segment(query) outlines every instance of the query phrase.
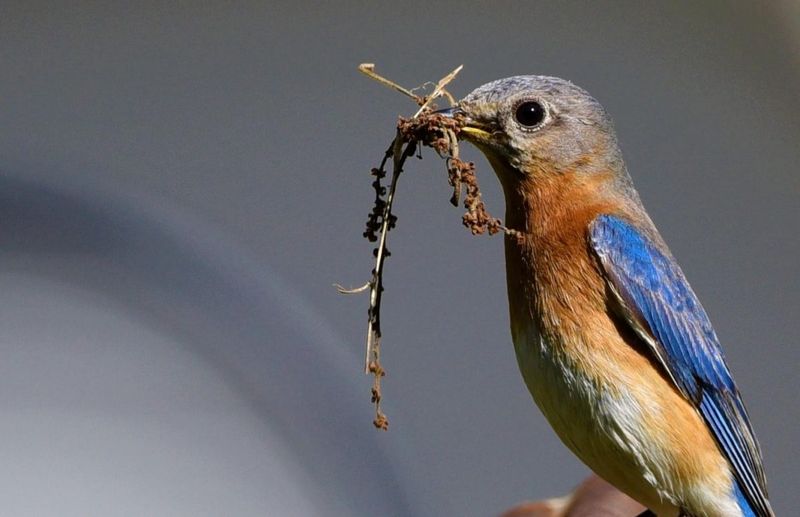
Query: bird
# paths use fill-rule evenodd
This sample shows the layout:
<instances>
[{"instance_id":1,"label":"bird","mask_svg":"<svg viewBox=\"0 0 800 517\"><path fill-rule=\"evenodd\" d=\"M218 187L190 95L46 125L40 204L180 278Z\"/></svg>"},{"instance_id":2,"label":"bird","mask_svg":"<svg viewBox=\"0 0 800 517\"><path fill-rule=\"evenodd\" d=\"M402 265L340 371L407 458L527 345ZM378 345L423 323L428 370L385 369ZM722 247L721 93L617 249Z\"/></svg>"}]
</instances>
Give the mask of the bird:
<instances>
[{"instance_id":1,"label":"bird","mask_svg":"<svg viewBox=\"0 0 800 517\"><path fill-rule=\"evenodd\" d=\"M479 87L441 114L460 120L459 138L476 146L488 160L502 187L506 205L504 246L511 335L521 375L536 404L563 443L596 474L649 509L641 515L704 517L772 517L760 448L740 394L724 358L721 345L705 311L642 204L625 164L610 116L588 92L566 80L547 76L527 75L500 79Z\"/></svg>"}]
</instances>

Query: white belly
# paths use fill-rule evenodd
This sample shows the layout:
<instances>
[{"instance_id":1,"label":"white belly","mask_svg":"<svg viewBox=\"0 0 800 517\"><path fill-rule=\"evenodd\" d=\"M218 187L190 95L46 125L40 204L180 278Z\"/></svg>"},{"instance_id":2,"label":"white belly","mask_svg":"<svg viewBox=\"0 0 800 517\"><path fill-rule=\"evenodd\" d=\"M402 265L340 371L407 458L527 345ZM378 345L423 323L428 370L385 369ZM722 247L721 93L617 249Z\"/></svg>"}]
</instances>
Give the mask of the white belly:
<instances>
[{"instance_id":1,"label":"white belly","mask_svg":"<svg viewBox=\"0 0 800 517\"><path fill-rule=\"evenodd\" d=\"M670 494L658 486L657 477L653 471L660 458L646 457L642 452L653 448L644 442L649 439L640 425L641 407L632 397L612 393L559 358L537 333L530 333L515 340L515 349L522 376L536 403L562 441L588 466L599 475L625 492L646 504L660 516L677 516L680 510L671 500Z\"/></svg>"},{"instance_id":2,"label":"white belly","mask_svg":"<svg viewBox=\"0 0 800 517\"><path fill-rule=\"evenodd\" d=\"M701 487L677 486L670 481L675 479L673 451L661 449L658 443L642 424L644 413L662 413L665 408L645 407L621 386L603 386L580 371L556 354L534 329L525 335L515 336L514 344L518 362L524 380L536 403L562 441L593 471L624 492L646 505L660 517L679 516L681 501L693 508L708 509L704 513L709 515L742 516L740 511L728 494L712 495Z\"/></svg>"}]
</instances>

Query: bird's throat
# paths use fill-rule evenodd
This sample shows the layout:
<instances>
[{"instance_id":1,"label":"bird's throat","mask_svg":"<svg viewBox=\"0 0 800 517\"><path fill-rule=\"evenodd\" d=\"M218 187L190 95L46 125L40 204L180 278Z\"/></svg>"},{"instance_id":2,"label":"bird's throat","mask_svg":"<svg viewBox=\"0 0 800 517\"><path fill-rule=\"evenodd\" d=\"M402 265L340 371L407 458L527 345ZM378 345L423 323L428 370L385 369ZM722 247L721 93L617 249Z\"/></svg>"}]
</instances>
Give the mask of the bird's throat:
<instances>
[{"instance_id":1,"label":"bird's throat","mask_svg":"<svg viewBox=\"0 0 800 517\"><path fill-rule=\"evenodd\" d=\"M554 322L545 321L544 314L564 314L560 324L566 324L571 312L564 302L597 305L595 293L602 293L602 286L591 286L598 289L587 289L598 279L593 274L596 266L587 246L586 233L591 221L600 213L619 213L620 205L605 195L607 182L612 180L613 175L601 173L590 175L574 172L524 174L503 161L488 157L502 185L506 201L505 226L516 231L505 236L505 249L507 284L512 332L535 325L547 334ZM574 287L575 292L564 292L565 287Z\"/></svg>"}]
</instances>

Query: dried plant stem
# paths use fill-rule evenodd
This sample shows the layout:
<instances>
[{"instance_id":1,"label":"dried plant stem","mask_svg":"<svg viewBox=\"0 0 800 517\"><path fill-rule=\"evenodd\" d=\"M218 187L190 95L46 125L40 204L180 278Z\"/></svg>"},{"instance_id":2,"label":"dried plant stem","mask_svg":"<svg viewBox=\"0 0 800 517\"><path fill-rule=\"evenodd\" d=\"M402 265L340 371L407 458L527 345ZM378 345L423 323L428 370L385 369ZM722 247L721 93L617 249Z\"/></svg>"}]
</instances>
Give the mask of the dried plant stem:
<instances>
[{"instance_id":1,"label":"dried plant stem","mask_svg":"<svg viewBox=\"0 0 800 517\"><path fill-rule=\"evenodd\" d=\"M410 90L405 88L375 72L375 65L372 63L363 63L358 66L359 71L376 81L397 91L411 98L420 106L425 103L425 99L415 94Z\"/></svg>"},{"instance_id":2,"label":"dried plant stem","mask_svg":"<svg viewBox=\"0 0 800 517\"><path fill-rule=\"evenodd\" d=\"M453 97L444 90L445 86L451 82L458 74L462 69L464 65L460 65L451 72L445 76L439 81L431 94L426 99L412 118L418 117L430 104L434 100L440 95L445 94L451 102L451 104L455 104Z\"/></svg>"},{"instance_id":3,"label":"dried plant stem","mask_svg":"<svg viewBox=\"0 0 800 517\"><path fill-rule=\"evenodd\" d=\"M376 264L372 272L372 278L369 283L370 291L366 352L365 357L365 372L373 375L372 401L375 405L376 416L373 423L378 429L388 430L388 420L381 410L380 405L382 396L381 389L381 379L386 374L380 362L380 348L381 336L380 315L381 301L383 289L383 267L385 259L390 255L387 245L388 232L394 227L395 219L391 212L399 177L403 170L404 164L407 158L414 155L418 144L414 141L407 141L398 129L395 138L380 167L375 175L377 183L385 174L385 165L387 160L391 155L392 161L392 175L389 188L380 215L380 226L378 244L375 250ZM378 182L376 189L376 195L380 197L382 190Z\"/></svg>"},{"instance_id":4,"label":"dried plant stem","mask_svg":"<svg viewBox=\"0 0 800 517\"><path fill-rule=\"evenodd\" d=\"M436 83L430 95L422 97L375 72L373 64L361 64L359 70L371 78L413 99L420 107L411 118L399 118L395 137L385 153L379 167L372 169L375 204L368 218L364 235L369 241L377 243L373 253L376 261L370 281L361 287L347 289L335 283L337 290L343 294L355 294L369 290L368 324L365 359L365 371L373 376L372 401L375 406L374 427L384 430L388 429L388 420L381 410L381 380L386 373L380 362L381 342L381 302L383 290L383 275L385 259L390 255L387 245L388 232L395 227L396 217L392 213L392 206L395 198L398 180L406 161L422 145L433 148L442 158L446 158L449 182L453 188L452 203L457 206L461 198L462 188L465 192L463 204L467 210L462 219L463 224L474 234L481 234L487 231L491 234L506 230L500 220L490 217L481 199L473 163L462 161L459 157L458 135L464 120L451 117L433 111L433 100L443 96L454 106L455 101L445 88L464 67L460 65ZM392 163L392 174L388 188L380 181L386 177L389 159Z\"/></svg>"}]
</instances>

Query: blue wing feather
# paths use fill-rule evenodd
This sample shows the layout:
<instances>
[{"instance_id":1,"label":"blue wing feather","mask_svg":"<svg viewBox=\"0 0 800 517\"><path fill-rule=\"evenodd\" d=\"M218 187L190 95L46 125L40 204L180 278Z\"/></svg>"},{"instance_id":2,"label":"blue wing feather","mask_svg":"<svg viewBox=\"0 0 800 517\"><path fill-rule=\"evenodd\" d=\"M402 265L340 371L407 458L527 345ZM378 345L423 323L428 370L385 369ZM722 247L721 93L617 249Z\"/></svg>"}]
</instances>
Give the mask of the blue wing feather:
<instances>
[{"instance_id":1,"label":"blue wing feather","mask_svg":"<svg viewBox=\"0 0 800 517\"><path fill-rule=\"evenodd\" d=\"M724 360L718 339L706 314L675 261L646 234L628 222L615 216L601 215L592 222L590 230L590 244L599 259L613 292L618 296L627 320L641 333L646 333L653 352L683 395L695 405L709 427L730 463L741 491L758 516L773 516L769 503L760 451L739 393Z\"/></svg>"}]
</instances>

